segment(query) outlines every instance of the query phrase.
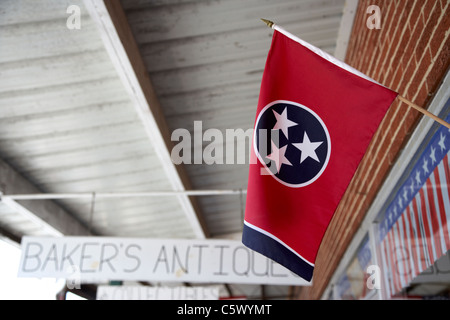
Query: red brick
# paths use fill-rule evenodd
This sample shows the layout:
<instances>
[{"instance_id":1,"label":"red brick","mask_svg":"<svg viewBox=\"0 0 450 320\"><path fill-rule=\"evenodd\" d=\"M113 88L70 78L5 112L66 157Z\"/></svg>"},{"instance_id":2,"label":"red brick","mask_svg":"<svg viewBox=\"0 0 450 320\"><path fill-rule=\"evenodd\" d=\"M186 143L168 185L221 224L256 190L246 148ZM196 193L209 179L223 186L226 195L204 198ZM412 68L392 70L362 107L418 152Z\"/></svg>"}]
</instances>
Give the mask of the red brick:
<instances>
[{"instance_id":1,"label":"red brick","mask_svg":"<svg viewBox=\"0 0 450 320\"><path fill-rule=\"evenodd\" d=\"M356 26L357 31L362 29L363 26L365 26L366 17L366 13L365 13L367 5L365 2L366 1L359 1L358 12L358 18Z\"/></svg>"},{"instance_id":2,"label":"red brick","mask_svg":"<svg viewBox=\"0 0 450 320\"><path fill-rule=\"evenodd\" d=\"M442 10L439 5L436 5L430 16L428 20L426 20L426 24L420 39L417 45L417 51L422 52L423 52L428 45L429 42L434 30L435 30L438 24L438 22L442 12Z\"/></svg>"},{"instance_id":3,"label":"red brick","mask_svg":"<svg viewBox=\"0 0 450 320\"><path fill-rule=\"evenodd\" d=\"M398 25L398 18L393 18L401 14L404 6L404 2L396 2L393 4L389 1L389 7L384 8L380 8L381 10L381 15L382 23L380 31L381 31L381 40L386 44L392 45L395 34L396 29ZM382 62L385 57L383 56Z\"/></svg>"},{"instance_id":4,"label":"red brick","mask_svg":"<svg viewBox=\"0 0 450 320\"><path fill-rule=\"evenodd\" d=\"M425 77L428 70L432 64L432 60L430 52L427 48L424 52L422 51L417 51L416 54L416 59L419 63L414 78L419 79L421 82L424 76Z\"/></svg>"},{"instance_id":5,"label":"red brick","mask_svg":"<svg viewBox=\"0 0 450 320\"><path fill-rule=\"evenodd\" d=\"M380 38L381 33L380 31L375 29L371 30L367 28L364 28L367 30L368 36L368 41L360 59L359 68L366 68L368 67L373 56L373 54L372 53L378 49L379 51L382 46L381 42L382 38Z\"/></svg>"},{"instance_id":6,"label":"red brick","mask_svg":"<svg viewBox=\"0 0 450 320\"><path fill-rule=\"evenodd\" d=\"M388 112L385 117L384 121L384 125L379 127L379 134L377 138L373 142L374 147L373 152L368 159L369 162L374 161L371 167L367 166L364 171L364 174L368 177L372 178L375 174L378 167L381 162L385 161L385 155L384 151L390 139L390 133L392 129L390 124L393 119L393 113ZM363 188L367 193L367 185Z\"/></svg>"},{"instance_id":7,"label":"red brick","mask_svg":"<svg viewBox=\"0 0 450 320\"><path fill-rule=\"evenodd\" d=\"M405 109L407 114L405 119L403 123L403 126L405 135L409 135L412 134L413 130L415 127L421 115L421 113L410 107L405 104L402 105Z\"/></svg>"},{"instance_id":8,"label":"red brick","mask_svg":"<svg viewBox=\"0 0 450 320\"><path fill-rule=\"evenodd\" d=\"M448 37L445 44L442 49L438 54L438 56L434 58L434 63L432 68L428 75L427 80L427 85L431 93L436 92L441 81L444 76L450 65L450 37Z\"/></svg>"},{"instance_id":9,"label":"red brick","mask_svg":"<svg viewBox=\"0 0 450 320\"><path fill-rule=\"evenodd\" d=\"M423 5L418 5L420 4L418 3L423 4L422 1L419 0L417 5L413 8L413 13L412 11L411 16L408 22L411 30L415 33L416 33L416 31L419 36L424 26L424 21L420 17Z\"/></svg>"},{"instance_id":10,"label":"red brick","mask_svg":"<svg viewBox=\"0 0 450 320\"><path fill-rule=\"evenodd\" d=\"M372 167L372 169L367 174L375 179L376 183L372 182L371 186L367 191L367 198L373 199L378 189L380 184L384 179L385 175L388 170L390 166L388 159L385 153L387 149L388 144L387 144L386 139L381 148L380 155L377 155L377 165Z\"/></svg>"},{"instance_id":11,"label":"red brick","mask_svg":"<svg viewBox=\"0 0 450 320\"><path fill-rule=\"evenodd\" d=\"M424 82L422 86L417 90L417 96L414 100L413 102L418 105L424 107L425 107L428 100L429 95L428 97L429 92L428 91L426 82Z\"/></svg>"},{"instance_id":12,"label":"red brick","mask_svg":"<svg viewBox=\"0 0 450 320\"><path fill-rule=\"evenodd\" d=\"M392 66L394 67L394 71L395 71L401 67L402 71L404 72L407 66L408 61L412 54L413 50L413 44L411 41L411 34L408 28L403 35L401 43L400 43L397 51L393 57L391 58L392 60Z\"/></svg>"},{"instance_id":13,"label":"red brick","mask_svg":"<svg viewBox=\"0 0 450 320\"><path fill-rule=\"evenodd\" d=\"M395 52L395 56L397 60L398 61L403 53L408 44L411 40L412 35L410 30L406 23L405 22L404 28L400 29L399 30L399 37L398 41L393 42L398 46L397 52Z\"/></svg>"},{"instance_id":14,"label":"red brick","mask_svg":"<svg viewBox=\"0 0 450 320\"><path fill-rule=\"evenodd\" d=\"M393 57L391 57L392 62L391 63L393 72L391 76L390 75L391 79L396 76L401 65L403 72L404 72L408 61L413 52L413 48L411 40L411 33L410 28L406 26L400 43L398 46L398 48ZM406 54L408 48L408 56ZM398 82L394 83L398 85Z\"/></svg>"},{"instance_id":15,"label":"red brick","mask_svg":"<svg viewBox=\"0 0 450 320\"><path fill-rule=\"evenodd\" d=\"M391 138L390 144L388 150L386 151L388 154L388 161L391 166L394 164L400 150L404 143L404 137L401 130L396 131L397 129L402 127L403 123L403 121L399 121L397 127L393 128L393 135ZM403 114L402 117L403 119ZM396 134L394 133L397 132Z\"/></svg>"},{"instance_id":16,"label":"red brick","mask_svg":"<svg viewBox=\"0 0 450 320\"><path fill-rule=\"evenodd\" d=\"M402 120L403 114L402 115L401 110L402 108L401 103L393 103L387 115L385 116L389 118L389 126L387 129L387 131L391 132L396 130L400 124ZM388 141L391 138L387 138Z\"/></svg>"},{"instance_id":17,"label":"red brick","mask_svg":"<svg viewBox=\"0 0 450 320\"><path fill-rule=\"evenodd\" d=\"M408 91L407 93L410 101L416 100L415 99L414 97L417 95L421 84L422 78L415 77L412 81L408 89Z\"/></svg>"},{"instance_id":18,"label":"red brick","mask_svg":"<svg viewBox=\"0 0 450 320\"><path fill-rule=\"evenodd\" d=\"M450 13L443 13L443 16L441 21L440 21L439 25L437 25L432 38L430 41L429 46L431 50L432 57L435 57L437 55L438 51L441 46L442 42L445 41L446 34L450 29Z\"/></svg>"},{"instance_id":19,"label":"red brick","mask_svg":"<svg viewBox=\"0 0 450 320\"><path fill-rule=\"evenodd\" d=\"M406 89L406 86L415 73L416 67L415 59L413 58L412 58L409 63L409 65L405 67L405 71L404 76L401 83L400 83L398 89L399 87L398 92L403 95L408 94L403 91Z\"/></svg>"},{"instance_id":20,"label":"red brick","mask_svg":"<svg viewBox=\"0 0 450 320\"><path fill-rule=\"evenodd\" d=\"M384 83L386 85L393 90L398 90L399 86L399 84L403 81L404 73L405 72L404 69L403 65L400 63L397 64L397 67L395 73L393 73L391 77Z\"/></svg>"},{"instance_id":21,"label":"red brick","mask_svg":"<svg viewBox=\"0 0 450 320\"><path fill-rule=\"evenodd\" d=\"M423 14L425 22L428 21L434 6L440 6L440 4L438 1L434 0L427 0L429 1L424 1L423 12Z\"/></svg>"},{"instance_id":22,"label":"red brick","mask_svg":"<svg viewBox=\"0 0 450 320\"><path fill-rule=\"evenodd\" d=\"M380 8L381 18L381 27L382 29L387 27L387 25L386 21L390 21L384 17L390 17L393 13L394 12L396 7L396 3L392 1L386 1L382 0L384 1L368 1L365 10L367 10L367 7L371 5L376 5ZM369 16L367 13L367 17Z\"/></svg>"},{"instance_id":23,"label":"red brick","mask_svg":"<svg viewBox=\"0 0 450 320\"><path fill-rule=\"evenodd\" d=\"M395 30L399 22L399 18L402 14L406 5L407 1L398 1L392 2L391 0L389 8L384 9L380 7L381 11L382 25L381 27L382 29L388 37L392 38Z\"/></svg>"},{"instance_id":24,"label":"red brick","mask_svg":"<svg viewBox=\"0 0 450 320\"><path fill-rule=\"evenodd\" d=\"M374 62L371 66L368 64L363 64L360 66L360 70L364 73L368 75L373 75L371 72L372 69L374 69L374 67L376 64L376 62ZM381 53L381 49L380 46L375 47L375 49L372 53L372 55L375 57L379 57Z\"/></svg>"},{"instance_id":25,"label":"red brick","mask_svg":"<svg viewBox=\"0 0 450 320\"><path fill-rule=\"evenodd\" d=\"M383 137L384 128L387 126L382 123L389 120L388 119L384 119L380 125L379 129L373 137L369 145L367 152L369 158L367 159L376 159L376 154L377 146L381 144ZM363 170L364 169L362 173L366 172L368 167L369 167L371 161L367 161L370 162L366 164L363 160L361 166ZM358 189L360 189L360 186L358 186Z\"/></svg>"},{"instance_id":26,"label":"red brick","mask_svg":"<svg viewBox=\"0 0 450 320\"><path fill-rule=\"evenodd\" d=\"M361 56L358 62L358 70L364 69L367 72L371 59L373 56L372 52L379 52L382 46L380 41L380 37L381 31L375 29L371 30L367 28L365 28L367 34L367 39L369 40L366 44L365 48L361 50Z\"/></svg>"},{"instance_id":27,"label":"red brick","mask_svg":"<svg viewBox=\"0 0 450 320\"><path fill-rule=\"evenodd\" d=\"M382 66L385 58L387 55L388 50L389 51L390 47L389 45L385 45L382 49L380 46L380 50L376 53L379 59L370 66L370 70L368 70L368 73L372 74L374 79L379 82L384 83L385 79L386 73L388 70ZM383 58L381 60L380 57L381 57Z\"/></svg>"},{"instance_id":28,"label":"red brick","mask_svg":"<svg viewBox=\"0 0 450 320\"><path fill-rule=\"evenodd\" d=\"M361 41L363 40L361 36L363 29L361 25L364 18L364 10L361 10L362 6L362 2L360 2L358 11L357 15L358 19L355 21L350 39L349 46L347 52L346 61L354 67L357 60L358 60L358 56L361 46Z\"/></svg>"},{"instance_id":29,"label":"red brick","mask_svg":"<svg viewBox=\"0 0 450 320\"><path fill-rule=\"evenodd\" d=\"M364 54L367 49L367 45L368 37L366 33L367 28L362 28L358 33L358 41L355 48L355 54L357 54L353 56L353 62L355 66L358 69L360 67L361 61L364 56Z\"/></svg>"}]
</instances>

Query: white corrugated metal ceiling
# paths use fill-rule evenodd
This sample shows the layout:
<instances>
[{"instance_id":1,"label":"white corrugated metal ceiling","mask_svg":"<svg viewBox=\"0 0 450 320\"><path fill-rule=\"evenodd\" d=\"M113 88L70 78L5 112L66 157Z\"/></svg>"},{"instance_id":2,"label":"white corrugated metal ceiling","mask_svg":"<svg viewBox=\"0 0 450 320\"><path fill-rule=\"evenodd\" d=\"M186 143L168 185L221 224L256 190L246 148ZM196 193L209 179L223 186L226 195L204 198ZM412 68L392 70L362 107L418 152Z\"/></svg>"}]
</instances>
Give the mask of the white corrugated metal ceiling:
<instances>
[{"instance_id":1,"label":"white corrugated metal ceiling","mask_svg":"<svg viewBox=\"0 0 450 320\"><path fill-rule=\"evenodd\" d=\"M0 191L4 194L37 193L140 192L176 190L165 165L161 160L106 49L99 29L81 0L2 0L0 4L0 158ZM170 132L178 128L188 129L193 136L194 121L202 121L202 131L212 128L220 130L225 135L225 129L250 129L253 124L261 79L272 33L259 19L269 18L305 40L333 54L345 0L287 0L279 1L257 0L225 0L219 1L195 0L122 0L121 4L147 70ZM186 215L186 199L170 196L105 199L98 198L22 201L0 203L0 230L13 236L56 234L88 234L141 237L192 238L202 235L192 227L192 216ZM242 211L245 198L237 194L196 197L191 207L205 220L204 235L223 237L241 232L242 226ZM192 189L245 189L247 184L248 158L245 164L182 164ZM83 232L54 225L54 216L40 216L40 220L30 219L38 202L45 208L56 207L70 220L80 224ZM81 29L69 30L66 24L69 15L66 11L71 4L81 7ZM28 189L19 186L17 179L29 185ZM204 147L211 142L203 142Z\"/></svg>"}]
</instances>

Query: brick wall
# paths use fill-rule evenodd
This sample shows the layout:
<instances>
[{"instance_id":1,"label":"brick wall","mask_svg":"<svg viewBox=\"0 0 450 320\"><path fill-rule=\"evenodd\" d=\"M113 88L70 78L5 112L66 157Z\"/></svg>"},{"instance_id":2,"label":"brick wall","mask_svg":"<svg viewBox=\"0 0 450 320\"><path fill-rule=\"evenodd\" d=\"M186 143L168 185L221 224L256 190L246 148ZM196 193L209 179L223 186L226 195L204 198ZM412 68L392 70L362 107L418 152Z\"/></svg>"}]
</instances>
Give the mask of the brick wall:
<instances>
[{"instance_id":1,"label":"brick wall","mask_svg":"<svg viewBox=\"0 0 450 320\"><path fill-rule=\"evenodd\" d=\"M449 67L450 57L450 0L360 0L347 52L346 62L381 83L418 105L427 108ZM319 299L326 287L341 258L364 217L394 162L422 115L405 104L395 101L386 115L338 208L325 235L317 256L312 287L304 287L297 290L296 297L300 299ZM366 27L366 21L371 15L365 12L370 5L378 5L381 10L381 29L370 29Z\"/></svg>"}]
</instances>

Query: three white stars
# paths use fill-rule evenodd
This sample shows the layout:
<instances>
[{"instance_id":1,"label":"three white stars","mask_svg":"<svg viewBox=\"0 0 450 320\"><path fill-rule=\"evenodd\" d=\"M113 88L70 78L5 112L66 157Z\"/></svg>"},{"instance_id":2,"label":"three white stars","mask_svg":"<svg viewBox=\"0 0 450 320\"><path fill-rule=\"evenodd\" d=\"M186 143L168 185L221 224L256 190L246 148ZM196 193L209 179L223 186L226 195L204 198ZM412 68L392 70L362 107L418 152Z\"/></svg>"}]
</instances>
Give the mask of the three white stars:
<instances>
[{"instance_id":1,"label":"three white stars","mask_svg":"<svg viewBox=\"0 0 450 320\"><path fill-rule=\"evenodd\" d=\"M302 143L292 143L292 145L301 151L300 164L304 162L307 158L311 158L319 163L320 161L315 151L324 141L315 142L311 142L309 136L305 130ZM292 163L287 159L285 155L288 144L283 147L278 148L273 141L271 141L272 149L272 153L266 157L270 160L274 161L277 169L277 173L279 173L282 165L284 164L292 166ZM277 121L272 130L281 130L288 140L288 129L291 127L298 125L298 124L292 121L287 118L287 108L285 108L281 114L279 114L273 110L275 116Z\"/></svg>"}]
</instances>

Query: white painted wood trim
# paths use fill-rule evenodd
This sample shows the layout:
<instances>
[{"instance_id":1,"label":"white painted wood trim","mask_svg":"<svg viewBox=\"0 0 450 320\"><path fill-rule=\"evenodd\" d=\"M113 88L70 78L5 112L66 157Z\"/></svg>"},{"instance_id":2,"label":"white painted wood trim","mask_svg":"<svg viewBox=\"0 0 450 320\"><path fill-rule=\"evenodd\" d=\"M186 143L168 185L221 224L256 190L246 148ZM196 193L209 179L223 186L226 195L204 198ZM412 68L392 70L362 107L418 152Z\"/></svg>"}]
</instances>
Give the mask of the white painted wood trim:
<instances>
[{"instance_id":1,"label":"white painted wood trim","mask_svg":"<svg viewBox=\"0 0 450 320\"><path fill-rule=\"evenodd\" d=\"M351 34L353 29L354 21L358 5L358 0L346 0L346 1L337 38L336 47L334 55L338 60L345 61L346 54Z\"/></svg>"},{"instance_id":2,"label":"white painted wood trim","mask_svg":"<svg viewBox=\"0 0 450 320\"><path fill-rule=\"evenodd\" d=\"M170 140L170 135L160 106L155 94L137 45L131 32L125 16L121 17L112 17L104 1L84 0L86 8L97 25L106 49L133 103L135 109L144 127L148 138L156 153L174 191L183 191L187 189L186 183L187 175L182 179L180 175L181 167L173 164L168 147ZM207 238L207 232L205 226L200 222L198 213L187 195L177 195L178 200L197 238ZM122 10L119 1L109 0L107 6Z\"/></svg>"}]
</instances>

